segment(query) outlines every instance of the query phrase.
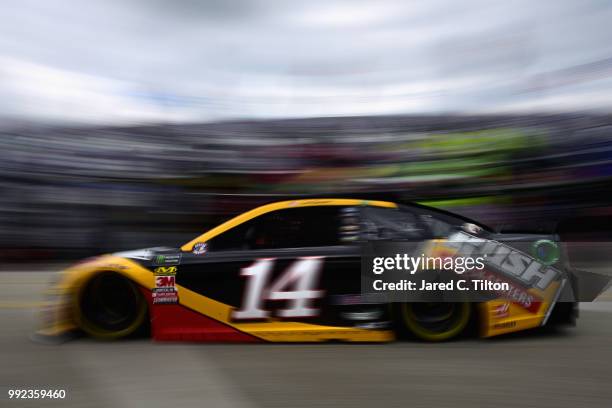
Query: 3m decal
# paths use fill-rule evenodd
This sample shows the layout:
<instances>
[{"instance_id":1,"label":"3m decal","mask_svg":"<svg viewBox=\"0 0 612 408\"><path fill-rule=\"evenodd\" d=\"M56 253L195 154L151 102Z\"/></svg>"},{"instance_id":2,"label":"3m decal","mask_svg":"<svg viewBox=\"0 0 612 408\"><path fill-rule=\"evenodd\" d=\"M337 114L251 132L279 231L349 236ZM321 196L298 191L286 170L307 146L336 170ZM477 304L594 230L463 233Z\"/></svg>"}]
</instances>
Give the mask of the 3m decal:
<instances>
[{"instance_id":1,"label":"3m decal","mask_svg":"<svg viewBox=\"0 0 612 408\"><path fill-rule=\"evenodd\" d=\"M277 310L276 315L280 317L292 318L299 317L310 317L318 315L319 309L312 307L313 301L323 296L324 291L315 289L323 262L323 257L305 257L297 260L271 285L266 289L269 280L269 276L274 266L274 259L267 258L258 260L252 265L242 270L241 275L248 278L245 291L243 304L241 309L232 312L232 318L236 320L245 319L262 319L270 317L271 313L264 308L264 301L269 300L287 300L289 307Z\"/></svg>"},{"instance_id":2,"label":"3m decal","mask_svg":"<svg viewBox=\"0 0 612 408\"><path fill-rule=\"evenodd\" d=\"M156 279L156 286L157 288L164 287L175 287L176 281L176 280L175 276L157 276Z\"/></svg>"},{"instance_id":3,"label":"3m decal","mask_svg":"<svg viewBox=\"0 0 612 408\"><path fill-rule=\"evenodd\" d=\"M153 304L178 304L178 294L176 286L176 279L175 275L162 275L155 277L155 283L156 287L152 289L152 294ZM168 270L169 273L176 273L176 267L163 267L163 269ZM162 269L162 267L155 269Z\"/></svg>"}]
</instances>

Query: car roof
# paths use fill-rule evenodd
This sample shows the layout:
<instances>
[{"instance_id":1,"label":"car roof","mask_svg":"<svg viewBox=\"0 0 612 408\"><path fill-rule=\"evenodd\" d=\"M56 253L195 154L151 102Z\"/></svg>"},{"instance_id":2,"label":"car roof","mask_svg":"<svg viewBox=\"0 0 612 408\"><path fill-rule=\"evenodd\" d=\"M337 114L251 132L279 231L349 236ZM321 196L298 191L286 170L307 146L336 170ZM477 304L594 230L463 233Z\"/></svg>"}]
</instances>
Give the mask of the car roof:
<instances>
[{"instance_id":1,"label":"car roof","mask_svg":"<svg viewBox=\"0 0 612 408\"><path fill-rule=\"evenodd\" d=\"M222 233L243 223L266 213L287 208L295 208L336 205L355 206L367 206L389 208L400 208L406 206L423 209L429 212L450 217L469 223L473 223L489 231L493 231L490 227L461 215L447 211L413 202L402 198L402 194L394 192L380 192L378 193L355 193L331 195L327 196L323 194L308 196L287 195L283 196L269 195L254 195L250 197L278 199L256 207L240 214L200 235L182 246L180 250L190 252L196 243L203 243Z\"/></svg>"}]
</instances>

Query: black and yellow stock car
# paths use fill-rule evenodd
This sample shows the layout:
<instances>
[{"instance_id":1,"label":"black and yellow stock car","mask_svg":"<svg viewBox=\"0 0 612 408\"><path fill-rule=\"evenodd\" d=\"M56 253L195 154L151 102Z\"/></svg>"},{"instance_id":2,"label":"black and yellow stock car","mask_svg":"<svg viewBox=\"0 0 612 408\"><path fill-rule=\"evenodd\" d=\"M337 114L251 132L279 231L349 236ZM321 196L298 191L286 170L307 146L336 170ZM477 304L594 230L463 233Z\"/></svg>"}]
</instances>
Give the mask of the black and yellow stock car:
<instances>
[{"instance_id":1,"label":"black and yellow stock car","mask_svg":"<svg viewBox=\"0 0 612 408\"><path fill-rule=\"evenodd\" d=\"M541 326L553 321L573 321L574 303L557 303L560 290L572 290L561 259L546 260L561 271L562 278L544 292L525 284L518 289L538 300L527 304L500 299L474 303L403 303L377 304L363 301L360 288L361 244L364 240L390 239L433 240L443 243L452 231L476 229L488 240L495 240L498 234L467 223L464 218L418 205L350 198L310 198L275 202L248 211L216 227L178 248L154 248L106 255L87 260L65 270L50 290L48 302L43 311L43 323L38 336L57 336L72 332L80 332L101 339L117 339L140 333L149 333L154 340L189 341L290 342L331 341L384 342L409 334L430 341L448 340L472 327L485 337Z\"/></svg>"}]
</instances>

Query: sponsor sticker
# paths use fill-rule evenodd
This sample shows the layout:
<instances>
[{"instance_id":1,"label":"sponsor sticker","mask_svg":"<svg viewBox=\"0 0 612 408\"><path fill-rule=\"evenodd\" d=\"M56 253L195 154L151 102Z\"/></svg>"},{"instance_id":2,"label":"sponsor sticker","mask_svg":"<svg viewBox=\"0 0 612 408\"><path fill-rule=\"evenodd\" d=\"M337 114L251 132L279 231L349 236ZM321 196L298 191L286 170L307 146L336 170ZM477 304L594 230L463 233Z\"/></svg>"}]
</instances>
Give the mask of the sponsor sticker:
<instances>
[{"instance_id":1,"label":"sponsor sticker","mask_svg":"<svg viewBox=\"0 0 612 408\"><path fill-rule=\"evenodd\" d=\"M168 265L176 265L180 264L182 254L178 253L178 254L156 255L153 259L153 263L156 265L161 265L159 266Z\"/></svg>"},{"instance_id":2,"label":"sponsor sticker","mask_svg":"<svg viewBox=\"0 0 612 408\"><path fill-rule=\"evenodd\" d=\"M201 255L206 253L208 250L208 244L206 243L196 243L193 248L193 254L197 255Z\"/></svg>"},{"instance_id":3,"label":"sponsor sticker","mask_svg":"<svg viewBox=\"0 0 612 408\"><path fill-rule=\"evenodd\" d=\"M516 249L498 241L482 239L460 232L448 238L446 245L456 248L459 254L464 255L469 255L475 252L486 256L486 264L496 270L506 275L519 280L527 288L535 288L541 291L545 290L553 283L560 281L562 277L562 273L558 270L541 261L530 256Z\"/></svg>"},{"instance_id":4,"label":"sponsor sticker","mask_svg":"<svg viewBox=\"0 0 612 408\"><path fill-rule=\"evenodd\" d=\"M508 303L502 303L494 308L493 311L493 317L496 318L504 318L509 316L509 312L510 304Z\"/></svg>"},{"instance_id":5,"label":"sponsor sticker","mask_svg":"<svg viewBox=\"0 0 612 408\"><path fill-rule=\"evenodd\" d=\"M177 267L175 266L162 266L154 269L154 273L157 275L175 275L177 271Z\"/></svg>"},{"instance_id":6,"label":"sponsor sticker","mask_svg":"<svg viewBox=\"0 0 612 408\"><path fill-rule=\"evenodd\" d=\"M174 276L169 276L163 275L165 276L156 276L155 281L156 279L156 288L174 288L176 283L176 277Z\"/></svg>"},{"instance_id":7,"label":"sponsor sticker","mask_svg":"<svg viewBox=\"0 0 612 408\"><path fill-rule=\"evenodd\" d=\"M532 244L531 249L533 256L545 265L553 265L559 260L560 256L560 250L558 245L553 241L547 239L543 239L537 241Z\"/></svg>"},{"instance_id":8,"label":"sponsor sticker","mask_svg":"<svg viewBox=\"0 0 612 408\"><path fill-rule=\"evenodd\" d=\"M178 304L178 292L176 286L176 276L177 266L162 266L154 269L155 277L155 287L152 291L152 296L153 304Z\"/></svg>"},{"instance_id":9,"label":"sponsor sticker","mask_svg":"<svg viewBox=\"0 0 612 408\"><path fill-rule=\"evenodd\" d=\"M507 321L509 322L497 323L492 326L496 329L505 329L512 328L516 327L517 323L516 321Z\"/></svg>"},{"instance_id":10,"label":"sponsor sticker","mask_svg":"<svg viewBox=\"0 0 612 408\"><path fill-rule=\"evenodd\" d=\"M164 290L168 288L154 288L152 295L153 304L178 304L178 295L175 289L169 290Z\"/></svg>"}]
</instances>

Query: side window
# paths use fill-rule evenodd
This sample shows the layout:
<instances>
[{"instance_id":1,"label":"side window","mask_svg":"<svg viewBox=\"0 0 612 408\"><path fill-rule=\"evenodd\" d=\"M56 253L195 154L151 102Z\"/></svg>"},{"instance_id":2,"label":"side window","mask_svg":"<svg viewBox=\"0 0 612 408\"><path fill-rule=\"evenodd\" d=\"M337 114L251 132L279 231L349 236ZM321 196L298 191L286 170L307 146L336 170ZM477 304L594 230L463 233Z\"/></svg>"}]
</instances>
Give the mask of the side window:
<instances>
[{"instance_id":1,"label":"side window","mask_svg":"<svg viewBox=\"0 0 612 408\"><path fill-rule=\"evenodd\" d=\"M250 220L235 227L215 237L208 242L209 250L216 252L219 251L244 250L250 249L250 243L255 232L255 220Z\"/></svg>"},{"instance_id":2,"label":"side window","mask_svg":"<svg viewBox=\"0 0 612 408\"><path fill-rule=\"evenodd\" d=\"M427 239L430 235L428 228L423 224L415 214L404 209L398 209L374 207L367 207L362 210L363 217L362 226L362 239L367 240L404 240Z\"/></svg>"},{"instance_id":3,"label":"side window","mask_svg":"<svg viewBox=\"0 0 612 408\"><path fill-rule=\"evenodd\" d=\"M452 224L442 219L435 217L430 214L421 214L419 217L424 224L429 228L434 238L445 238L456 228L455 224Z\"/></svg>"},{"instance_id":4,"label":"side window","mask_svg":"<svg viewBox=\"0 0 612 408\"><path fill-rule=\"evenodd\" d=\"M418 214L420 220L430 230L433 237L438 238L444 238L467 223L473 223L483 228L484 231L490 231L490 229L480 224L469 220L469 219L458 217L452 214L441 212L427 208L412 207L404 206L403 209Z\"/></svg>"},{"instance_id":5,"label":"side window","mask_svg":"<svg viewBox=\"0 0 612 408\"><path fill-rule=\"evenodd\" d=\"M280 210L269 213L259 217L254 238L251 247L258 249L294 248L339 245L339 219L337 206L315 206Z\"/></svg>"},{"instance_id":6,"label":"side window","mask_svg":"<svg viewBox=\"0 0 612 408\"><path fill-rule=\"evenodd\" d=\"M243 250L252 249L271 249L327 246L338 245L349 240L358 233L357 215L351 218L355 221L353 226L347 224L346 220L350 221L350 217L345 216L344 208L339 206L313 206L278 210L260 216L237 226L212 239L208 244L211 251Z\"/></svg>"}]
</instances>

